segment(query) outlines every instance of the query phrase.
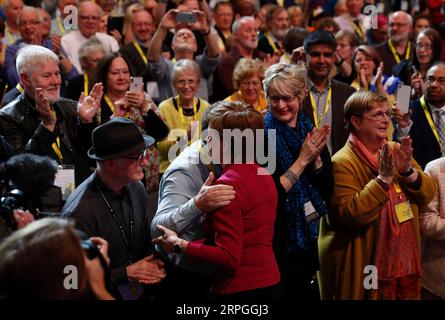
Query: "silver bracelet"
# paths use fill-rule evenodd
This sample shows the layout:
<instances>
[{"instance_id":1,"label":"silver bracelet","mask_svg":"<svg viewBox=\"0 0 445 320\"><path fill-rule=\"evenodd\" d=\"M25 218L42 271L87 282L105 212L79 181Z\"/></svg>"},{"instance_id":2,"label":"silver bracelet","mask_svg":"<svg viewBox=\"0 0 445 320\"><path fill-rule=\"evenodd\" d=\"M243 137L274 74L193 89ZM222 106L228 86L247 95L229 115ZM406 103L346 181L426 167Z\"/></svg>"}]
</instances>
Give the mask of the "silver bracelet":
<instances>
[{"instance_id":1,"label":"silver bracelet","mask_svg":"<svg viewBox=\"0 0 445 320\"><path fill-rule=\"evenodd\" d=\"M296 174L289 169L284 173L284 176L293 184L295 184L297 182L298 178Z\"/></svg>"}]
</instances>

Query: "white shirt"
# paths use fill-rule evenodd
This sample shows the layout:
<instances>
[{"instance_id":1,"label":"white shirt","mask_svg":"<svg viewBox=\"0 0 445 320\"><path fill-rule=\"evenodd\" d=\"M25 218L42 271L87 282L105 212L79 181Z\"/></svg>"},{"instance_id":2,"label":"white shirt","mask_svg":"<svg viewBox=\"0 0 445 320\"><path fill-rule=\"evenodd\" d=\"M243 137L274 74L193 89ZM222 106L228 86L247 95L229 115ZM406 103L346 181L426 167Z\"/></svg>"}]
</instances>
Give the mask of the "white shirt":
<instances>
[{"instance_id":1,"label":"white shirt","mask_svg":"<svg viewBox=\"0 0 445 320\"><path fill-rule=\"evenodd\" d=\"M346 30L355 33L354 27L353 27L352 23L353 18L351 17L349 13L347 13L340 16L334 18L335 22L339 25L341 31L342 30ZM361 14L356 18L360 20L364 27L366 27L365 20L366 16L362 14Z\"/></svg>"},{"instance_id":2,"label":"white shirt","mask_svg":"<svg viewBox=\"0 0 445 320\"><path fill-rule=\"evenodd\" d=\"M79 49L88 39L81 34L79 30L74 30L61 37L61 44L68 57L71 62L76 68L79 74L83 72L79 61L79 57L78 53ZM95 35L102 43L105 48L109 52L117 52L119 49L119 45L117 41L112 37L104 33L96 33Z\"/></svg>"}]
</instances>

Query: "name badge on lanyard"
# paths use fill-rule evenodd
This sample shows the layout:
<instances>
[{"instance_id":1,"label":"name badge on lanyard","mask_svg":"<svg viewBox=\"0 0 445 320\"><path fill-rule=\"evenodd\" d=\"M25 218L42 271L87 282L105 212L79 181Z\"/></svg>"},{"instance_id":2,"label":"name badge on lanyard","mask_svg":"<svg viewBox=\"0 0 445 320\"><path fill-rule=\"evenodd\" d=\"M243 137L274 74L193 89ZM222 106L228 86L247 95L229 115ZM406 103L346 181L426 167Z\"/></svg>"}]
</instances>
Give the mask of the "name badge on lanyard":
<instances>
[{"instance_id":1,"label":"name badge on lanyard","mask_svg":"<svg viewBox=\"0 0 445 320\"><path fill-rule=\"evenodd\" d=\"M311 201L308 199L305 203L304 205L304 209L307 223L308 222L310 222L318 218L319 216L319 215L315 209Z\"/></svg>"},{"instance_id":2,"label":"name badge on lanyard","mask_svg":"<svg viewBox=\"0 0 445 320\"><path fill-rule=\"evenodd\" d=\"M414 218L410 205L410 201L406 200L394 205L394 206L398 220L400 224L406 221L410 220ZM398 195L400 200L403 200L402 195L402 191L397 181L394 181L394 186L395 190Z\"/></svg>"},{"instance_id":3,"label":"name badge on lanyard","mask_svg":"<svg viewBox=\"0 0 445 320\"><path fill-rule=\"evenodd\" d=\"M75 173L74 166L70 165L60 165L58 171L57 171L54 184L62 189L62 199L66 201L70 194L74 191L75 187Z\"/></svg>"}]
</instances>

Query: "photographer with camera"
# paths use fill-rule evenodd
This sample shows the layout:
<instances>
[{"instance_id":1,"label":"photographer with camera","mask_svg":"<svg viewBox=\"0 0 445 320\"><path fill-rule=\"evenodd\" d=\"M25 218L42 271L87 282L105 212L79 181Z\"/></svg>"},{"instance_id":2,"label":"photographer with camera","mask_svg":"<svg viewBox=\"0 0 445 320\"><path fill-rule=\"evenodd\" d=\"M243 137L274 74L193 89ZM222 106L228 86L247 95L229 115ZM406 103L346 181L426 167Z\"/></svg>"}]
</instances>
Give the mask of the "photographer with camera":
<instances>
[{"instance_id":1,"label":"photographer with camera","mask_svg":"<svg viewBox=\"0 0 445 320\"><path fill-rule=\"evenodd\" d=\"M93 237L86 241L81 241L71 222L63 219L46 218L30 224L26 227L14 233L3 241L0 246L0 298L13 299L34 299L45 300L86 299L113 300L113 298L106 288L106 269L109 262L108 253L108 244L103 238ZM42 259L46 256L52 259Z\"/></svg>"},{"instance_id":2,"label":"photographer with camera","mask_svg":"<svg viewBox=\"0 0 445 320\"><path fill-rule=\"evenodd\" d=\"M57 163L48 157L44 157L31 154L22 154L11 157L6 163L0 165L0 173L2 192L2 197L0 201L0 239L4 238L17 229L21 229L31 222L36 218L43 217L42 211L49 211L51 210L60 211L61 207L61 191L59 187L54 186L55 175L58 169Z\"/></svg>"},{"instance_id":3,"label":"photographer with camera","mask_svg":"<svg viewBox=\"0 0 445 320\"><path fill-rule=\"evenodd\" d=\"M198 49L197 41L193 31L199 31L205 40L206 48L203 54L196 57L196 61L200 68L202 75L200 86L196 96L207 101L209 96L207 87L207 81L216 69L220 61L221 57L220 51L215 33L209 25L206 16L204 12L197 10L188 11L188 8L179 6L178 9L173 9L167 12L163 17L152 39L148 52L149 68L151 72L157 80L159 90L160 102L174 96L174 88L172 87L171 76L174 64L181 59L188 59L193 60L194 56ZM174 59L170 61L165 59L161 54L161 50L162 44L166 39L168 32L172 29L176 31L171 44L174 54Z\"/></svg>"},{"instance_id":4,"label":"photographer with camera","mask_svg":"<svg viewBox=\"0 0 445 320\"><path fill-rule=\"evenodd\" d=\"M130 119L119 117L114 117L109 121L95 128L92 137L93 147L87 152L90 158L97 161L97 170L71 194L62 210L62 216L73 218L76 222L76 227L90 236L101 236L110 243L111 273L111 289L114 296L127 300L139 299L145 293L144 298L151 294L144 285L153 285L159 283L166 275L163 266L163 262L152 256L154 251L150 243L149 198L140 180L144 177L143 168L147 163L149 154L146 150L156 142L151 136L141 134L136 124Z\"/></svg>"}]
</instances>

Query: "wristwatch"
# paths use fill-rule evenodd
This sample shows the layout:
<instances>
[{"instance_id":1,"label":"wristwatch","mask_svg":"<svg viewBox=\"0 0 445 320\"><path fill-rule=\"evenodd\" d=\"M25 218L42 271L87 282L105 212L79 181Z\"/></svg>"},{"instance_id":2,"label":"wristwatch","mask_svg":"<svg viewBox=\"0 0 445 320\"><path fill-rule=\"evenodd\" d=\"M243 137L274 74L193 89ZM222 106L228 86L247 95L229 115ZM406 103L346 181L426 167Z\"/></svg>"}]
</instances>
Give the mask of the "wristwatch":
<instances>
[{"instance_id":1,"label":"wristwatch","mask_svg":"<svg viewBox=\"0 0 445 320\"><path fill-rule=\"evenodd\" d=\"M410 168L407 172L401 173L399 171L399 175L403 177L407 177L414 173L414 169L411 165Z\"/></svg>"},{"instance_id":2,"label":"wristwatch","mask_svg":"<svg viewBox=\"0 0 445 320\"><path fill-rule=\"evenodd\" d=\"M341 59L338 63L336 62L335 61L335 65L338 67L342 65L344 61L344 60L342 57Z\"/></svg>"},{"instance_id":3,"label":"wristwatch","mask_svg":"<svg viewBox=\"0 0 445 320\"><path fill-rule=\"evenodd\" d=\"M182 241L182 240L178 242L179 243L174 244L173 249L174 253L181 254L182 252L180 245L180 244Z\"/></svg>"}]
</instances>

